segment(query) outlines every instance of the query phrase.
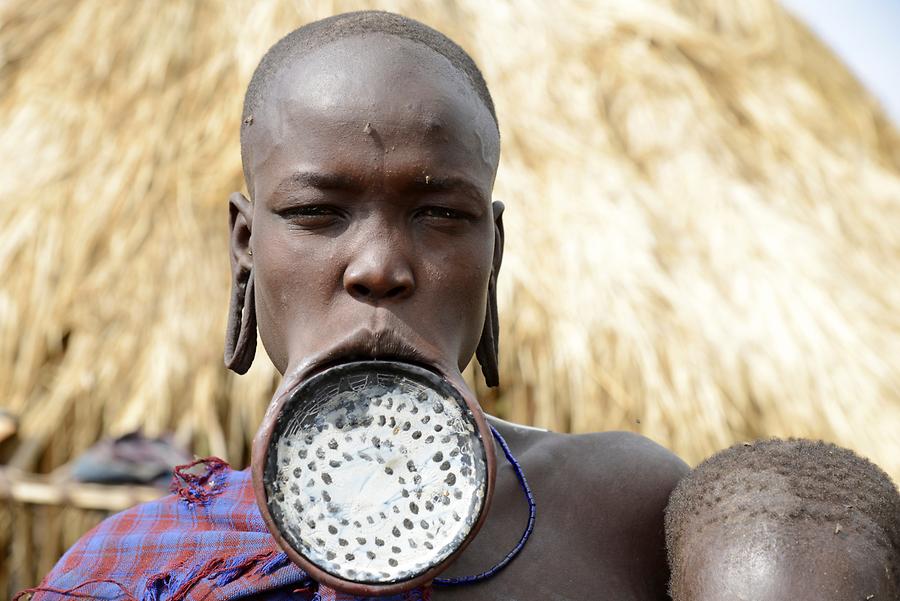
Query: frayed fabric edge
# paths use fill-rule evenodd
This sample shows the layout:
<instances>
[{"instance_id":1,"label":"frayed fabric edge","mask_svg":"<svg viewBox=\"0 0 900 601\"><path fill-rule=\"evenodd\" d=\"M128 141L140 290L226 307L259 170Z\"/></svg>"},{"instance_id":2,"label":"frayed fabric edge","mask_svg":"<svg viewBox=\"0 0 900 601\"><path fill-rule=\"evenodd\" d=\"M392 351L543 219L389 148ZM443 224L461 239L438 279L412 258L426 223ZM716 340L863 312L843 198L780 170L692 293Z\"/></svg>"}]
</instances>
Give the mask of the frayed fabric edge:
<instances>
[{"instance_id":1,"label":"frayed fabric edge","mask_svg":"<svg viewBox=\"0 0 900 601\"><path fill-rule=\"evenodd\" d=\"M204 505L214 496L220 492L225 479L216 477L231 470L231 466L225 461L217 457L206 457L187 464L176 466L173 472L173 476L170 486L170 491L184 501L190 504ZM199 474L195 474L188 471L199 465L205 466L205 471Z\"/></svg>"},{"instance_id":2,"label":"frayed fabric edge","mask_svg":"<svg viewBox=\"0 0 900 601\"><path fill-rule=\"evenodd\" d=\"M184 578L175 578L172 572L185 567L182 563L165 572L156 574L147 579L142 597L137 597L122 584L112 579L91 579L69 589L41 586L24 590L16 594L12 601L23 601L28 594L47 593L70 599L99 599L96 595L81 590L91 585L110 584L119 588L122 594L116 597L106 596L107 599L124 599L128 601L185 601L196 585L204 579L213 580L216 586L224 586L254 570L261 575L268 575L287 565L289 561L284 553L271 550L251 556L227 561L221 558L217 558L192 568Z\"/></svg>"},{"instance_id":3,"label":"frayed fabric edge","mask_svg":"<svg viewBox=\"0 0 900 601\"><path fill-rule=\"evenodd\" d=\"M61 589L53 587L42 586L30 588L19 592L14 596L12 601L18 601L25 599L25 595L31 595L30 600L37 593L47 593L59 595L64 598L87 599L99 599L96 596L85 592L79 592L79 590L91 585L100 584L111 584L119 587L125 599L129 601L141 601L133 595L121 584L111 579L91 579L69 589Z\"/></svg>"}]
</instances>

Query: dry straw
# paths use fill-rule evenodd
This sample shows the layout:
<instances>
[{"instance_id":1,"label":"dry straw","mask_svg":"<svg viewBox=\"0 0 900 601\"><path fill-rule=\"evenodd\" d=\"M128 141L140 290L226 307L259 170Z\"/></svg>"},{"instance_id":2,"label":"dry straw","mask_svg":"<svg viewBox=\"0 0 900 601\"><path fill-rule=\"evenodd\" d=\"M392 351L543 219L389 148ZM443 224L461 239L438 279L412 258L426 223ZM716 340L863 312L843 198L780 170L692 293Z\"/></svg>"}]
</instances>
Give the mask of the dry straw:
<instances>
[{"instance_id":1,"label":"dry straw","mask_svg":"<svg viewBox=\"0 0 900 601\"><path fill-rule=\"evenodd\" d=\"M644 433L693 462L734 441L770 434L820 437L857 449L900 478L900 141L880 109L828 50L770 0L721 0L562 2L464 0L427 3L399 0L377 5L424 20L459 41L481 64L498 106L504 150L495 196L507 202L508 245L501 281L501 391L485 403L503 416L560 430L628 429ZM214 453L241 463L277 377L263 356L245 378L226 374L221 357L229 280L226 250L226 197L242 185L237 131L243 90L259 57L278 37L302 23L340 11L370 7L362 2L136 2L8 0L0 3L0 369L1 406L20 416L22 441L10 462L24 469L49 471L102 437L142 427L151 434L173 429L200 454Z\"/></svg>"}]
</instances>

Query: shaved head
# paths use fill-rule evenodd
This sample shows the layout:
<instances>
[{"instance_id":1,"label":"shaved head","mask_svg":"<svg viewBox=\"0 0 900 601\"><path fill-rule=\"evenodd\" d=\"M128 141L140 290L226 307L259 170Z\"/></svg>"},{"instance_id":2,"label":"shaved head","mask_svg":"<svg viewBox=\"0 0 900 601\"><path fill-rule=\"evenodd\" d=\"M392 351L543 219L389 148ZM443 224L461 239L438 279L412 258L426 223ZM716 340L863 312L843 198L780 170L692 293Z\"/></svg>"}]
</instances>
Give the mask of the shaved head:
<instances>
[{"instance_id":1,"label":"shaved head","mask_svg":"<svg viewBox=\"0 0 900 601\"><path fill-rule=\"evenodd\" d=\"M256 68L246 92L242 117L241 144L245 178L250 186L251 174L246 156L247 139L260 107L268 101L272 84L285 68L301 61L318 48L344 39L372 34L381 34L407 40L426 47L446 59L452 67L462 75L465 82L477 96L490 115L499 138L499 127L492 98L482 75L472 58L459 46L443 34L415 20L392 13L381 11L360 11L337 15L307 24L289 33L268 50Z\"/></svg>"},{"instance_id":2,"label":"shaved head","mask_svg":"<svg viewBox=\"0 0 900 601\"><path fill-rule=\"evenodd\" d=\"M666 511L666 534L672 578L671 588L674 601L721 601L737 599L771 600L782 599L829 601L894 598L900 590L900 495L888 476L876 466L847 449L819 441L801 440L767 440L729 448L704 461L676 487Z\"/></svg>"}]
</instances>

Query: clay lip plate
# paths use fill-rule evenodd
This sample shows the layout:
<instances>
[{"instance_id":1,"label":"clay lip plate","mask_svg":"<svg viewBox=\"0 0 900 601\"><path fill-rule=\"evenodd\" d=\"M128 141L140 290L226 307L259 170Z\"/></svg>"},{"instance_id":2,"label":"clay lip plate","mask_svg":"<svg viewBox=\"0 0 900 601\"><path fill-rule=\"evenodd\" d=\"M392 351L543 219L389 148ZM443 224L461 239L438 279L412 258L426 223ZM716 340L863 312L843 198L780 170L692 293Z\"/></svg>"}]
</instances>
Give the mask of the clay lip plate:
<instances>
[{"instance_id":1,"label":"clay lip plate","mask_svg":"<svg viewBox=\"0 0 900 601\"><path fill-rule=\"evenodd\" d=\"M493 484L494 455L489 432L479 405L437 374L417 365L392 361L358 361L327 368L279 396L263 424L254 445L254 484L261 512L275 539L294 561L315 580L353 594L391 594L423 584L442 571L471 540L483 522Z\"/></svg>"}]
</instances>

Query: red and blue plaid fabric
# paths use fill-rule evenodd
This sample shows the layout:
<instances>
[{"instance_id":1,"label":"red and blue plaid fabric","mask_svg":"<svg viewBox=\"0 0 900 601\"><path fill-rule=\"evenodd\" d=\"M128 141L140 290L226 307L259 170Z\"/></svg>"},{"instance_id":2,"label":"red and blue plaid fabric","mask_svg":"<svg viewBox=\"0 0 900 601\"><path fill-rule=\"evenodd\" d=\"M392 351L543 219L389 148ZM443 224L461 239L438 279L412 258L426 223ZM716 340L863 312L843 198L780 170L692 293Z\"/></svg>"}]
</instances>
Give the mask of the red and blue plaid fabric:
<instances>
[{"instance_id":1,"label":"red and blue plaid fabric","mask_svg":"<svg viewBox=\"0 0 900 601\"><path fill-rule=\"evenodd\" d=\"M188 470L195 465L177 467L172 494L157 501L137 506L107 519L79 540L62 558L39 586L19 593L14 599L24 599L31 593L33 601L48 601L62 599L90 599L144 601L175 601L201 599L212 601L241 599L249 601L365 601L318 585L287 558L269 533L257 508L249 471L233 471L222 459L210 458L196 463L203 468L199 475ZM391 597L380 597L372 601L429 601L431 591L422 589Z\"/></svg>"}]
</instances>

